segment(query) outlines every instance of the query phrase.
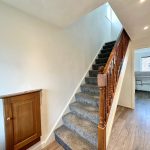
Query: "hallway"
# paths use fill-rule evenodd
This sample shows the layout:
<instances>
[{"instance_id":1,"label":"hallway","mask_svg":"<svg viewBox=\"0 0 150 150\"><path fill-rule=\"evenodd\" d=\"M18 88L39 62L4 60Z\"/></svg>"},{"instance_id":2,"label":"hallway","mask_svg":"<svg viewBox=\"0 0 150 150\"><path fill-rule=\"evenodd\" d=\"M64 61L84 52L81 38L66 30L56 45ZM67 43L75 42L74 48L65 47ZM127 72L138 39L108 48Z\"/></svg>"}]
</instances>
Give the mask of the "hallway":
<instances>
[{"instance_id":1,"label":"hallway","mask_svg":"<svg viewBox=\"0 0 150 150\"><path fill-rule=\"evenodd\" d=\"M108 148L108 150L150 150L150 141L149 143L150 135L150 94L147 92L136 92L136 99L135 110L133 110L119 106L117 110L115 120L112 131Z\"/></svg>"}]
</instances>

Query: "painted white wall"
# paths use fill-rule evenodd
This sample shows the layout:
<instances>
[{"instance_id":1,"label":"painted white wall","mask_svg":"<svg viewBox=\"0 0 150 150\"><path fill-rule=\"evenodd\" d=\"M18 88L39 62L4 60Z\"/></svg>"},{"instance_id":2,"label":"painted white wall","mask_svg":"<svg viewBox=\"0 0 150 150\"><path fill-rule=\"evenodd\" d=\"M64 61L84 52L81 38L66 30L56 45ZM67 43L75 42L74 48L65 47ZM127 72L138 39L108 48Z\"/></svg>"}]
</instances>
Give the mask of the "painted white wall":
<instances>
[{"instance_id":1,"label":"painted white wall","mask_svg":"<svg viewBox=\"0 0 150 150\"><path fill-rule=\"evenodd\" d=\"M113 40L117 40L115 39L118 38L118 33L119 35L118 30L118 28L119 30L122 25L120 21L119 22L118 18L115 13L111 7L110 8L109 6L107 11L110 11L110 19L108 19L112 22L111 29L111 37Z\"/></svg>"},{"instance_id":2,"label":"painted white wall","mask_svg":"<svg viewBox=\"0 0 150 150\"><path fill-rule=\"evenodd\" d=\"M95 10L84 17L83 17L77 22L65 29L58 28L27 15L15 9L1 3L0 4L0 19L1 17L0 26L0 71L1 77L0 82L0 95L34 89L43 88L43 96L41 105L42 127L42 136L41 140L43 144L46 142L48 136L52 131L58 118L62 112L65 106L71 97L78 84L87 70L90 64L104 42L109 41L116 38L111 36L112 23L106 19L107 11L107 6L105 5ZM121 26L119 27L115 35L120 32Z\"/></svg>"},{"instance_id":3,"label":"painted white wall","mask_svg":"<svg viewBox=\"0 0 150 150\"><path fill-rule=\"evenodd\" d=\"M135 84L134 80L135 82L134 69L134 51L132 46L130 42L128 53L129 53L128 55L128 59L125 73L124 78L122 85L122 88L120 94L119 103L117 103L121 106L122 106L134 109L135 105L134 107L135 103L134 105L135 99L134 101L135 97Z\"/></svg>"},{"instance_id":4,"label":"painted white wall","mask_svg":"<svg viewBox=\"0 0 150 150\"><path fill-rule=\"evenodd\" d=\"M150 48L142 48L144 49L139 49L135 51L135 63L134 61L135 65L135 72L138 71L142 71L142 57L145 57L150 56Z\"/></svg>"},{"instance_id":5,"label":"painted white wall","mask_svg":"<svg viewBox=\"0 0 150 150\"><path fill-rule=\"evenodd\" d=\"M142 72L141 75L144 76L148 74L148 72L143 72L142 69L142 57L146 57L150 56L150 48L145 48L141 49L137 49L134 54L135 55L134 66L135 68L135 72ZM136 90L146 91L150 91L150 84L147 85L143 83L150 83L149 80L150 78L142 78L141 76L140 80L142 80L143 84L143 85L136 84ZM136 73L135 76L137 75Z\"/></svg>"}]
</instances>

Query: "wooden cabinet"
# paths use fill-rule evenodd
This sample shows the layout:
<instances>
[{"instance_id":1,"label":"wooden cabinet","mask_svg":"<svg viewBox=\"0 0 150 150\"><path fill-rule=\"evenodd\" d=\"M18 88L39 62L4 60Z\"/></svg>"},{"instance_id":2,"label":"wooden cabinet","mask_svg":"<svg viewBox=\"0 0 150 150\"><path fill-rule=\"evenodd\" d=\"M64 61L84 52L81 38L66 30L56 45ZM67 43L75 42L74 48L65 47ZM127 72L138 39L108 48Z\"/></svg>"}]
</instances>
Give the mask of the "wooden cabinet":
<instances>
[{"instance_id":1,"label":"wooden cabinet","mask_svg":"<svg viewBox=\"0 0 150 150\"><path fill-rule=\"evenodd\" d=\"M40 102L40 94L41 90L35 90L37 91L32 91L23 93L15 94L7 96L2 97L4 105L5 121L5 126L6 144L6 150L22 150L26 149L37 142L40 141L41 131Z\"/></svg>"}]
</instances>

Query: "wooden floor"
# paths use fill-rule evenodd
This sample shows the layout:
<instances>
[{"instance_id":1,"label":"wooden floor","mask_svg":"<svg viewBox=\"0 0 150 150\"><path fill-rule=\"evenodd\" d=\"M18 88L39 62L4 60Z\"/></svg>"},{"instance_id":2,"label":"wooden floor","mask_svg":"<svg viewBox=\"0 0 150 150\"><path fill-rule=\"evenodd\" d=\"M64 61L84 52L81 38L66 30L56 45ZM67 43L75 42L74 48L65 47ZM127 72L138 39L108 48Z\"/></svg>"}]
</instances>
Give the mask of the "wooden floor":
<instances>
[{"instance_id":1,"label":"wooden floor","mask_svg":"<svg viewBox=\"0 0 150 150\"><path fill-rule=\"evenodd\" d=\"M145 99L147 98L142 99L140 98L136 98L136 105L135 110L128 109L123 107L118 107L118 109L116 115L115 120L112 131L108 148L107 150L150 150L150 99Z\"/></svg>"},{"instance_id":2,"label":"wooden floor","mask_svg":"<svg viewBox=\"0 0 150 150\"><path fill-rule=\"evenodd\" d=\"M137 98L136 99L136 105L135 110L133 110L122 107L119 106L116 113L115 120L112 131L109 144L107 150L150 150L150 99L144 98L143 100L141 97L143 97L142 95L140 98ZM59 146L56 142L54 142L45 149L43 150L63 150L63 148Z\"/></svg>"},{"instance_id":3,"label":"wooden floor","mask_svg":"<svg viewBox=\"0 0 150 150\"><path fill-rule=\"evenodd\" d=\"M56 144L58 143L54 141L54 142L47 147L42 150L65 150L58 144Z\"/></svg>"}]
</instances>

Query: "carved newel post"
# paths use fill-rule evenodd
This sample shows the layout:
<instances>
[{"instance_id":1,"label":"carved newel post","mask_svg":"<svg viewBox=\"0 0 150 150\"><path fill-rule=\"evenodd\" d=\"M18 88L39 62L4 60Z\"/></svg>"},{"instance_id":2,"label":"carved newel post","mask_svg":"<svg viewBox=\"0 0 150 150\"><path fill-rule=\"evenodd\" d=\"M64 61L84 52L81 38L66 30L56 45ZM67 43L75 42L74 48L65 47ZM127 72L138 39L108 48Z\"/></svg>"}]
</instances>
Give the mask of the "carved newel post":
<instances>
[{"instance_id":1,"label":"carved newel post","mask_svg":"<svg viewBox=\"0 0 150 150\"><path fill-rule=\"evenodd\" d=\"M106 150L106 115L107 115L106 111L107 113L106 108L106 89L107 79L107 75L103 73L104 69L104 67L100 67L99 70L98 79L97 77L98 81L98 86L100 91L99 106L100 119L98 127L98 150Z\"/></svg>"}]
</instances>

